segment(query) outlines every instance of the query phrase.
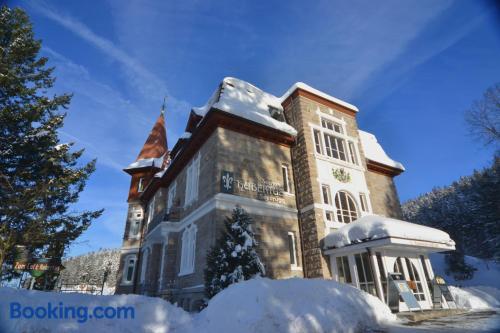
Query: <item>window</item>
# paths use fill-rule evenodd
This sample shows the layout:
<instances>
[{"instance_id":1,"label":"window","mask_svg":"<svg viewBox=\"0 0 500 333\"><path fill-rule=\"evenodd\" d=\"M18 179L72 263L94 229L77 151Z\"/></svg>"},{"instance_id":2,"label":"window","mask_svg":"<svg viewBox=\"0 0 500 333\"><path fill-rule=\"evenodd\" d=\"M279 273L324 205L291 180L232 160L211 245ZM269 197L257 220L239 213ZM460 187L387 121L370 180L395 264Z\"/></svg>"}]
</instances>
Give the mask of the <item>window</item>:
<instances>
[{"instance_id":1,"label":"window","mask_svg":"<svg viewBox=\"0 0 500 333\"><path fill-rule=\"evenodd\" d=\"M334 220L333 215L334 217L334 213L331 211L325 211L326 220L330 222L333 222Z\"/></svg>"},{"instance_id":2,"label":"window","mask_svg":"<svg viewBox=\"0 0 500 333\"><path fill-rule=\"evenodd\" d=\"M154 216L155 203L156 197L156 193L150 200L148 206L148 211L147 226L152 221Z\"/></svg>"},{"instance_id":3,"label":"window","mask_svg":"<svg viewBox=\"0 0 500 333\"><path fill-rule=\"evenodd\" d=\"M167 213L170 212L171 209L173 204L173 201L176 195L176 182L174 182L174 183L170 185L168 192L167 205Z\"/></svg>"},{"instance_id":4,"label":"window","mask_svg":"<svg viewBox=\"0 0 500 333\"><path fill-rule=\"evenodd\" d=\"M283 188L284 192L291 193L291 188L289 178L288 165L284 164L282 164L282 172L283 184Z\"/></svg>"},{"instance_id":5,"label":"window","mask_svg":"<svg viewBox=\"0 0 500 333\"><path fill-rule=\"evenodd\" d=\"M328 134L325 133L324 136L326 152L329 157L331 157L345 161L347 161L344 144L344 140L336 137L332 135Z\"/></svg>"},{"instance_id":6,"label":"window","mask_svg":"<svg viewBox=\"0 0 500 333\"><path fill-rule=\"evenodd\" d=\"M132 282L134 274L135 268L136 256L134 255L130 255L125 258L124 270L123 275L123 280L122 278L123 283L128 284Z\"/></svg>"},{"instance_id":7,"label":"window","mask_svg":"<svg viewBox=\"0 0 500 333\"><path fill-rule=\"evenodd\" d=\"M323 200L324 204L331 205L332 201L331 200L330 187L327 185L322 185L322 190Z\"/></svg>"},{"instance_id":8,"label":"window","mask_svg":"<svg viewBox=\"0 0 500 333\"><path fill-rule=\"evenodd\" d=\"M268 106L269 112L272 118L277 120L281 122L285 122L285 118L283 112L284 111L272 106Z\"/></svg>"},{"instance_id":9,"label":"window","mask_svg":"<svg viewBox=\"0 0 500 333\"><path fill-rule=\"evenodd\" d=\"M322 154L321 136L321 135L319 130L314 130L313 132L314 136L314 140L316 152L319 154Z\"/></svg>"},{"instance_id":10,"label":"window","mask_svg":"<svg viewBox=\"0 0 500 333\"><path fill-rule=\"evenodd\" d=\"M197 228L194 224L185 229L182 235L181 260L180 270L179 275L184 275L188 274L193 273L194 267L195 258L196 242L196 238Z\"/></svg>"},{"instance_id":11,"label":"window","mask_svg":"<svg viewBox=\"0 0 500 333\"><path fill-rule=\"evenodd\" d=\"M424 301L425 299L425 294L423 289L422 282L420 278L417 270L414 264L407 258L405 258L406 263L408 270L410 280L413 282L414 286L410 286L410 287L414 287L412 290L415 297L418 301Z\"/></svg>"},{"instance_id":12,"label":"window","mask_svg":"<svg viewBox=\"0 0 500 333\"><path fill-rule=\"evenodd\" d=\"M343 256L341 257L336 257L336 261L338 274L338 282L345 283L352 283L351 275L349 265L348 258L347 256Z\"/></svg>"},{"instance_id":13,"label":"window","mask_svg":"<svg viewBox=\"0 0 500 333\"><path fill-rule=\"evenodd\" d=\"M355 147L353 142L349 142L348 144L350 157L350 162L356 165L358 165L358 162Z\"/></svg>"},{"instance_id":14,"label":"window","mask_svg":"<svg viewBox=\"0 0 500 333\"><path fill-rule=\"evenodd\" d=\"M342 126L339 124L329 120L323 119L321 121L322 127L342 134L343 133Z\"/></svg>"},{"instance_id":15,"label":"window","mask_svg":"<svg viewBox=\"0 0 500 333\"><path fill-rule=\"evenodd\" d=\"M142 210L140 207L136 206L136 207L132 208L129 214L129 219L130 223L129 236L130 238L134 238L138 236L140 229L142 218Z\"/></svg>"},{"instance_id":16,"label":"window","mask_svg":"<svg viewBox=\"0 0 500 333\"><path fill-rule=\"evenodd\" d=\"M366 195L364 193L360 193L359 195L361 207L361 210L364 212L368 212L368 208L366 199Z\"/></svg>"},{"instance_id":17,"label":"window","mask_svg":"<svg viewBox=\"0 0 500 333\"><path fill-rule=\"evenodd\" d=\"M403 269L403 262L401 257L398 257L394 265L394 271L400 273L404 275L406 280L409 280L409 286L413 293L415 297L418 301L425 301L425 295L423 290L422 281L421 281L417 270L415 266L411 262L408 258L403 258L405 259L406 267L408 271L409 276L406 276Z\"/></svg>"},{"instance_id":18,"label":"window","mask_svg":"<svg viewBox=\"0 0 500 333\"><path fill-rule=\"evenodd\" d=\"M199 175L200 159L200 155L198 154L197 158L193 159L187 170L186 175L186 188L185 201L185 205L188 205L195 201L198 197L198 187Z\"/></svg>"},{"instance_id":19,"label":"window","mask_svg":"<svg viewBox=\"0 0 500 333\"><path fill-rule=\"evenodd\" d=\"M297 261L296 242L295 234L292 232L288 232L288 240L290 259L290 264L295 267L298 266Z\"/></svg>"},{"instance_id":20,"label":"window","mask_svg":"<svg viewBox=\"0 0 500 333\"><path fill-rule=\"evenodd\" d=\"M142 283L145 281L146 277L149 254L149 248L146 248L143 252L143 254L141 270L140 282Z\"/></svg>"},{"instance_id":21,"label":"window","mask_svg":"<svg viewBox=\"0 0 500 333\"><path fill-rule=\"evenodd\" d=\"M346 192L340 190L335 197L335 202L337 210L337 218L339 222L345 223L349 223L357 219L358 214L357 213L356 205L353 198Z\"/></svg>"},{"instance_id":22,"label":"window","mask_svg":"<svg viewBox=\"0 0 500 333\"><path fill-rule=\"evenodd\" d=\"M359 284L360 289L373 295L377 296L372 269L370 262L369 254L365 252L360 254L355 254L356 269L358 274Z\"/></svg>"},{"instance_id":23,"label":"window","mask_svg":"<svg viewBox=\"0 0 500 333\"><path fill-rule=\"evenodd\" d=\"M144 188L144 178L139 178L138 187L138 192L143 192Z\"/></svg>"}]
</instances>

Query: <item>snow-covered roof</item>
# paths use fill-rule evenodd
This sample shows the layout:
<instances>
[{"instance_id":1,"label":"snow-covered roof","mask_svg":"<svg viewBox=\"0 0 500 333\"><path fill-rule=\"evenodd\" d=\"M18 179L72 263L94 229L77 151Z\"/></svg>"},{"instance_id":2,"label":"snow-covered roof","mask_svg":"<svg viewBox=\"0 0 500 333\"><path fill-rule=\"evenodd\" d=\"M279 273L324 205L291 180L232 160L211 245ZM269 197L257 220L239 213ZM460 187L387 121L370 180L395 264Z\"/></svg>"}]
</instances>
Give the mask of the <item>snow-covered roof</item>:
<instances>
[{"instance_id":1,"label":"snow-covered roof","mask_svg":"<svg viewBox=\"0 0 500 333\"><path fill-rule=\"evenodd\" d=\"M433 228L400 220L374 215L367 215L337 230L332 232L325 237L325 248L339 248L354 244L390 237L431 242L444 244L453 247L455 243L446 232Z\"/></svg>"},{"instance_id":2,"label":"snow-covered roof","mask_svg":"<svg viewBox=\"0 0 500 333\"><path fill-rule=\"evenodd\" d=\"M216 91L205 105L197 108L192 109L197 115L204 116L212 107L220 110L255 122L274 129L296 136L297 132L293 127L284 122L279 121L271 117L270 108L283 112L283 109L279 98L263 91L249 83L242 80L230 77L226 77L223 81L220 96L218 96L218 91Z\"/></svg>"},{"instance_id":3,"label":"snow-covered roof","mask_svg":"<svg viewBox=\"0 0 500 333\"><path fill-rule=\"evenodd\" d=\"M312 93L325 99L335 103L343 106L356 112L360 111L357 107L351 104L330 95L320 91L302 82L297 82L291 86L280 99L280 102L283 102L287 98L297 89L301 89Z\"/></svg>"},{"instance_id":4,"label":"snow-covered roof","mask_svg":"<svg viewBox=\"0 0 500 333\"><path fill-rule=\"evenodd\" d=\"M373 134L360 130L359 131L360 138L364 153L366 158L379 163L401 170L405 170L404 166L399 162L392 159L388 156L382 147L378 142L376 137Z\"/></svg>"},{"instance_id":5,"label":"snow-covered roof","mask_svg":"<svg viewBox=\"0 0 500 333\"><path fill-rule=\"evenodd\" d=\"M192 134L188 132L184 132L180 137L180 139L188 139L190 138Z\"/></svg>"},{"instance_id":6,"label":"snow-covered roof","mask_svg":"<svg viewBox=\"0 0 500 333\"><path fill-rule=\"evenodd\" d=\"M140 159L132 163L124 169L126 170L142 168L147 167L152 167L161 168L163 164L164 160L164 156L162 156L158 158L154 158Z\"/></svg>"}]
</instances>

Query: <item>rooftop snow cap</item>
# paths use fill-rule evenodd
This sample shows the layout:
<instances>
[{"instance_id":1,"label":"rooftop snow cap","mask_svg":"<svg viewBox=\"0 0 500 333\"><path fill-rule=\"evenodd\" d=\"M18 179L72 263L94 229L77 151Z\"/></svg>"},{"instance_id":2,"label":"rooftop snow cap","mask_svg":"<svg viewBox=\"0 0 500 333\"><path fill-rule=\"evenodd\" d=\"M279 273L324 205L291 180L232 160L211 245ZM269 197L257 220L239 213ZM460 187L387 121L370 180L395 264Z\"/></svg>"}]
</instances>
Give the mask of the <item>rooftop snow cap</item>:
<instances>
[{"instance_id":1,"label":"rooftop snow cap","mask_svg":"<svg viewBox=\"0 0 500 333\"><path fill-rule=\"evenodd\" d=\"M280 102L285 101L295 90L300 89L307 91L313 94L323 98L327 100L345 107L356 112L359 111L357 107L351 104L318 90L302 82L296 82L286 91L284 95L280 97Z\"/></svg>"},{"instance_id":2,"label":"rooftop snow cap","mask_svg":"<svg viewBox=\"0 0 500 333\"><path fill-rule=\"evenodd\" d=\"M385 238L390 237L417 240L445 244L453 247L455 243L446 232L433 228L400 220L374 215L367 215L337 230L332 232L325 237L325 248L339 248L354 244Z\"/></svg>"},{"instance_id":3,"label":"rooftop snow cap","mask_svg":"<svg viewBox=\"0 0 500 333\"><path fill-rule=\"evenodd\" d=\"M373 161L404 171L405 169L401 163L394 160L389 157L386 153L382 147L378 142L376 137L372 134L361 130L358 130L362 146L366 158Z\"/></svg>"},{"instance_id":4,"label":"rooftop snow cap","mask_svg":"<svg viewBox=\"0 0 500 333\"><path fill-rule=\"evenodd\" d=\"M162 168L166 160L165 157L168 151L164 116L162 112L155 123L135 162L129 165L125 170L135 169L140 168L154 166L152 167Z\"/></svg>"},{"instance_id":5,"label":"rooftop snow cap","mask_svg":"<svg viewBox=\"0 0 500 333\"><path fill-rule=\"evenodd\" d=\"M198 115L204 117L211 108L217 109L280 131L296 136L297 132L294 128L286 123L283 116L283 108L279 98L263 91L249 83L232 77L225 77L220 86L205 105L197 108L193 108L193 112Z\"/></svg>"}]
</instances>

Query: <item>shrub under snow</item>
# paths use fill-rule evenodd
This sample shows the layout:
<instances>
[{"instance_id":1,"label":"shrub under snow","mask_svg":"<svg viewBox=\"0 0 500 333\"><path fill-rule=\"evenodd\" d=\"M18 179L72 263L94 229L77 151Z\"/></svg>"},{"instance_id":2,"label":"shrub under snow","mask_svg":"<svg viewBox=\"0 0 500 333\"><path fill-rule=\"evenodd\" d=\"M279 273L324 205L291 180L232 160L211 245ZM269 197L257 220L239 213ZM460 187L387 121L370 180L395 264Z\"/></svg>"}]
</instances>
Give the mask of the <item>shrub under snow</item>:
<instances>
[{"instance_id":1,"label":"shrub under snow","mask_svg":"<svg viewBox=\"0 0 500 333\"><path fill-rule=\"evenodd\" d=\"M458 308L474 309L500 308L500 290L496 288L491 287L481 286L461 288L450 286L449 289L454 298Z\"/></svg>"}]
</instances>

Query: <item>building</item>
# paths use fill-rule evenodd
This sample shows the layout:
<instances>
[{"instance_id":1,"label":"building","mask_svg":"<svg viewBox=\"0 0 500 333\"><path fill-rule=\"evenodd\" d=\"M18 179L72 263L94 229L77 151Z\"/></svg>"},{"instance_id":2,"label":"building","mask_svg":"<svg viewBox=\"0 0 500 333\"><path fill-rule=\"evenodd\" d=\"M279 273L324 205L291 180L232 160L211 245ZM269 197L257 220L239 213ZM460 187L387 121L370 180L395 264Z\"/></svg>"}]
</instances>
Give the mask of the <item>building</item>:
<instances>
[{"instance_id":1,"label":"building","mask_svg":"<svg viewBox=\"0 0 500 333\"><path fill-rule=\"evenodd\" d=\"M281 97L273 96L244 81L233 78L224 78L205 106L192 109L183 135L170 151L167 147L164 114L160 115L136 161L124 170L131 175L128 216L126 223L117 288L117 293L137 293L160 296L179 304L188 310L197 310L203 297L204 285L203 273L207 250L214 244L226 216L230 216L234 206L239 205L251 215L255 222L253 228L259 242L258 252L265 266L267 276L278 279L291 277L332 278L332 269L328 255L323 252L325 236L359 218L372 214L401 219L401 209L393 178L405 170L402 165L388 157L372 134L359 130L356 119L357 107L301 83L296 83Z\"/></svg>"}]
</instances>

